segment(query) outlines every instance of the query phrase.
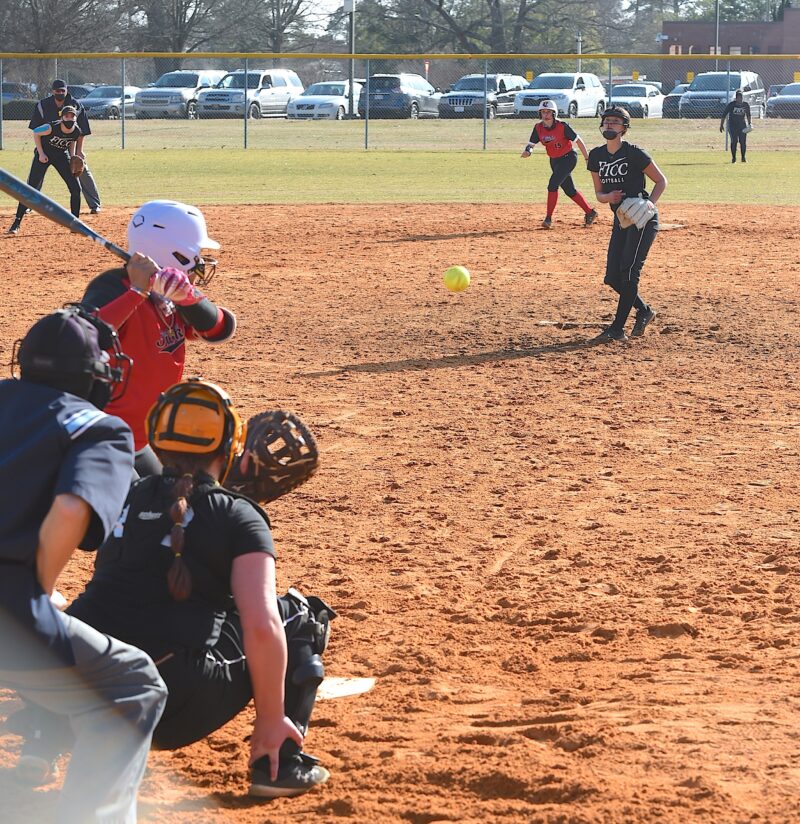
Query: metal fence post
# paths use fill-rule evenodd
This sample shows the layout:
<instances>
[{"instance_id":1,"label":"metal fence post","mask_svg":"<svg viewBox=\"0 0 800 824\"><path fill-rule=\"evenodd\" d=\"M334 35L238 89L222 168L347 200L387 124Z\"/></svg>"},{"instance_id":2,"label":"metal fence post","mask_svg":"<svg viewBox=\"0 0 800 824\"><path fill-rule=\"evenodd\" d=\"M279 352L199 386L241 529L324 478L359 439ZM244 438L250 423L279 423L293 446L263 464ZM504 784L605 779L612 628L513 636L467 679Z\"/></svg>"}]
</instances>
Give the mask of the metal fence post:
<instances>
[{"instance_id":1,"label":"metal fence post","mask_svg":"<svg viewBox=\"0 0 800 824\"><path fill-rule=\"evenodd\" d=\"M121 111L120 115L121 119L121 149L124 150L125 146L126 100L125 92L126 86L126 64L124 56L121 61L121 81L122 85L121 90Z\"/></svg>"},{"instance_id":2,"label":"metal fence post","mask_svg":"<svg viewBox=\"0 0 800 824\"><path fill-rule=\"evenodd\" d=\"M484 60L484 96L483 119L483 150L486 150L487 146L487 131L488 105L488 60Z\"/></svg>"},{"instance_id":3,"label":"metal fence post","mask_svg":"<svg viewBox=\"0 0 800 824\"><path fill-rule=\"evenodd\" d=\"M613 77L612 60L609 56L608 63L608 106L612 106L613 92Z\"/></svg>"},{"instance_id":4,"label":"metal fence post","mask_svg":"<svg viewBox=\"0 0 800 824\"><path fill-rule=\"evenodd\" d=\"M249 71L249 62L247 57L244 60L244 149L248 149L248 103Z\"/></svg>"},{"instance_id":5,"label":"metal fence post","mask_svg":"<svg viewBox=\"0 0 800 824\"><path fill-rule=\"evenodd\" d=\"M366 151L369 147L369 125L370 103L370 60L366 59L366 92L365 115L364 147Z\"/></svg>"},{"instance_id":6,"label":"metal fence post","mask_svg":"<svg viewBox=\"0 0 800 824\"><path fill-rule=\"evenodd\" d=\"M0 58L0 151L4 149L3 140L3 105L2 96L3 74L3 62Z\"/></svg>"}]
</instances>

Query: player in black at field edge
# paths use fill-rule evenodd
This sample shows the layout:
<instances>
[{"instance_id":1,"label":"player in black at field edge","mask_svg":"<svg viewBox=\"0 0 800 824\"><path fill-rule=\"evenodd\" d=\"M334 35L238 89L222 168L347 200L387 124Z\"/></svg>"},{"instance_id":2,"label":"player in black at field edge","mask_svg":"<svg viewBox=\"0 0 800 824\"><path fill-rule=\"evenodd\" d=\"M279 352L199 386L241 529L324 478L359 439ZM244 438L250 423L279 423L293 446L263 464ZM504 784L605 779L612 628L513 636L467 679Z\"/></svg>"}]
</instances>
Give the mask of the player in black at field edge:
<instances>
[{"instance_id":1,"label":"player in black at field edge","mask_svg":"<svg viewBox=\"0 0 800 824\"><path fill-rule=\"evenodd\" d=\"M740 149L741 162L746 164L747 138L747 128L752 126L750 105L743 100L743 95L741 91L737 91L734 100L728 104L723 113L720 124L720 133L724 131L726 117L728 122L728 130L731 142L732 163L736 163L736 150L738 142Z\"/></svg>"},{"instance_id":2,"label":"player in black at field edge","mask_svg":"<svg viewBox=\"0 0 800 824\"><path fill-rule=\"evenodd\" d=\"M74 216L80 217L81 190L79 182L72 174L70 168L70 157L76 153L76 145L82 133L77 123L77 109L66 105L62 110L60 119L40 126L33 130L36 147L27 182L31 186L37 190L41 191L45 176L50 166L54 167L66 184L70 193L70 210ZM19 203L14 220L8 231L9 234L18 234L26 211L25 204Z\"/></svg>"}]
</instances>

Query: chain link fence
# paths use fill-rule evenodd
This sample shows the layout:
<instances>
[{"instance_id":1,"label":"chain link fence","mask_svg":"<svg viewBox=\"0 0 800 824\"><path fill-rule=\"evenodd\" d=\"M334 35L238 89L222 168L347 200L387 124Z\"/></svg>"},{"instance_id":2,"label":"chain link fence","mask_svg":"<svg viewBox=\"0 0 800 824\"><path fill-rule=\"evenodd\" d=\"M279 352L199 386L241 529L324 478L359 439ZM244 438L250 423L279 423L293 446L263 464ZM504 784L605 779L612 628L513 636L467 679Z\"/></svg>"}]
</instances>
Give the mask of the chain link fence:
<instances>
[{"instance_id":1,"label":"chain link fence","mask_svg":"<svg viewBox=\"0 0 800 824\"><path fill-rule=\"evenodd\" d=\"M38 97L48 94L53 78L65 80L87 109L92 127L91 149L217 148L435 150L505 149L524 142L531 127L518 121L537 117L540 100L553 99L562 117L573 119L586 132L597 127L589 124L611 101L626 104L634 117L703 120L707 123L687 128L702 130L720 115L737 88L743 90L755 119L775 120L787 148L800 148L800 85L795 102L790 94L777 95L777 88L800 82L800 56L732 55L452 55L208 54L4 56L0 60L3 100L0 110L0 148L14 150L33 146L27 124Z\"/></svg>"}]
</instances>

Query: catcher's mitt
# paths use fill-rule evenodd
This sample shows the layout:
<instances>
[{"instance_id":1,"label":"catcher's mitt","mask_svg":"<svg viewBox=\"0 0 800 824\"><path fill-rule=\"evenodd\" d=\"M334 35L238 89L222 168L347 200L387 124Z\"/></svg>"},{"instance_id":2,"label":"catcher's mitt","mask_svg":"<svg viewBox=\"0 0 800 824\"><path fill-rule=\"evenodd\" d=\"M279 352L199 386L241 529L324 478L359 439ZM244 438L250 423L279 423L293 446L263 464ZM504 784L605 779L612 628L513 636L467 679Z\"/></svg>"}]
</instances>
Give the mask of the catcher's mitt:
<instances>
[{"instance_id":1,"label":"catcher's mitt","mask_svg":"<svg viewBox=\"0 0 800 824\"><path fill-rule=\"evenodd\" d=\"M617 210L617 215L620 225L623 229L634 225L641 230L656 214L656 209L653 203L644 198L638 197L630 197L623 200Z\"/></svg>"},{"instance_id":2,"label":"catcher's mitt","mask_svg":"<svg viewBox=\"0 0 800 824\"><path fill-rule=\"evenodd\" d=\"M245 448L241 456L236 459L224 483L224 487L261 503L269 503L304 483L315 473L319 462L319 455L315 440L306 426L292 413L278 410L265 412L254 416L248 421Z\"/></svg>"},{"instance_id":3,"label":"catcher's mitt","mask_svg":"<svg viewBox=\"0 0 800 824\"><path fill-rule=\"evenodd\" d=\"M70 156L70 172L75 177L79 177L85 171L85 161L77 155Z\"/></svg>"}]
</instances>

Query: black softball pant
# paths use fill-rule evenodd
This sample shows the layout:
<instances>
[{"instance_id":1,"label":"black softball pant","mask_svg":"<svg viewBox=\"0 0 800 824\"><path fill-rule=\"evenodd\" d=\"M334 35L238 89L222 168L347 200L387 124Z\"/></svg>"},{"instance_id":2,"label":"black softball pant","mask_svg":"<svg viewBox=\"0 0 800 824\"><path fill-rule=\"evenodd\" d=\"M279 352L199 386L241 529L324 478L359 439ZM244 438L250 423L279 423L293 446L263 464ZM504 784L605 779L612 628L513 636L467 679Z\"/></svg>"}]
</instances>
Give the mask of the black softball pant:
<instances>
[{"instance_id":1,"label":"black softball pant","mask_svg":"<svg viewBox=\"0 0 800 824\"><path fill-rule=\"evenodd\" d=\"M606 271L604 282L620 295L616 315L611 327L618 330L623 329L632 308L636 308L637 312L647 310L647 305L638 293L638 287L642 268L659 229L658 215L657 214L640 230L633 226L623 229L615 215L607 256Z\"/></svg>"},{"instance_id":2,"label":"black softball pant","mask_svg":"<svg viewBox=\"0 0 800 824\"><path fill-rule=\"evenodd\" d=\"M80 215L81 190L79 182L70 172L68 153L59 151L48 156L49 163L40 163L38 153L35 152L28 178L27 183L35 189L41 191L45 176L50 166L54 167L66 184L70 193L70 211L76 218ZM20 202L16 214L16 220L21 221L26 211L26 206Z\"/></svg>"},{"instance_id":3,"label":"black softball pant","mask_svg":"<svg viewBox=\"0 0 800 824\"><path fill-rule=\"evenodd\" d=\"M738 130L730 130L731 150L732 158L735 159L736 154L737 142L739 145L741 158L745 160L747 147L747 135L745 132Z\"/></svg>"},{"instance_id":4,"label":"black softball pant","mask_svg":"<svg viewBox=\"0 0 800 824\"><path fill-rule=\"evenodd\" d=\"M550 158L550 164L552 173L547 188L549 192L556 192L560 187L568 197L572 197L578 192L570 175L575 168L577 163L577 153L573 151L567 154L557 158Z\"/></svg>"}]
</instances>

